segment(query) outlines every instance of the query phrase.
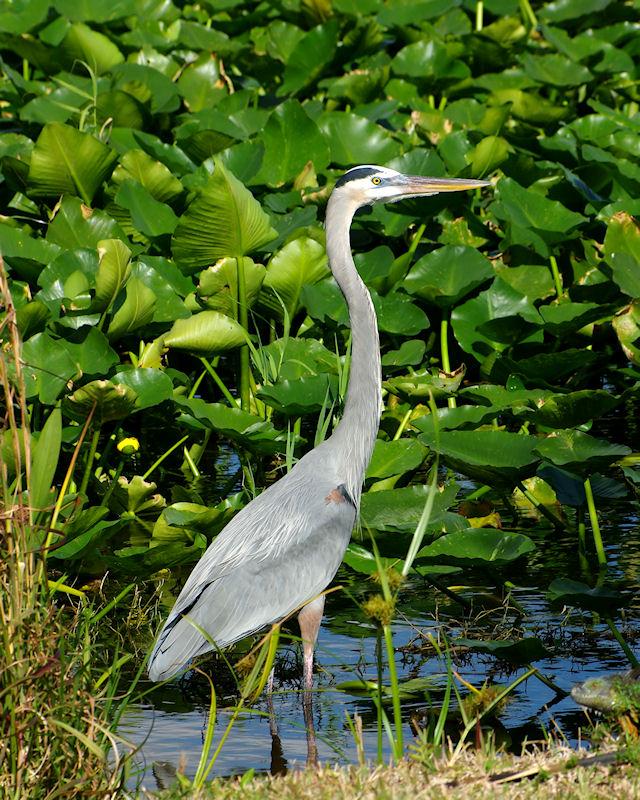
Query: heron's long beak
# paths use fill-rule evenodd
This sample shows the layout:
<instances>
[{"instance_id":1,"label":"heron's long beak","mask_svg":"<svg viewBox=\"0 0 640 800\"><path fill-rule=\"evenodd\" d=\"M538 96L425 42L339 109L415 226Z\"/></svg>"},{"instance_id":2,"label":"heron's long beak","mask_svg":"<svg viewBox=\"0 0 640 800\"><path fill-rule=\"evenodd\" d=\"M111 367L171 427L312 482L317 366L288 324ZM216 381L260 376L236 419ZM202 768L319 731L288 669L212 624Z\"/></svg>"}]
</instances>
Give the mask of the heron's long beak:
<instances>
[{"instance_id":1,"label":"heron's long beak","mask_svg":"<svg viewBox=\"0 0 640 800\"><path fill-rule=\"evenodd\" d=\"M435 178L419 176L408 176L403 176L400 187L403 196L413 196L428 195L443 192L450 192L480 188L490 185L490 182L481 180L443 178Z\"/></svg>"}]
</instances>

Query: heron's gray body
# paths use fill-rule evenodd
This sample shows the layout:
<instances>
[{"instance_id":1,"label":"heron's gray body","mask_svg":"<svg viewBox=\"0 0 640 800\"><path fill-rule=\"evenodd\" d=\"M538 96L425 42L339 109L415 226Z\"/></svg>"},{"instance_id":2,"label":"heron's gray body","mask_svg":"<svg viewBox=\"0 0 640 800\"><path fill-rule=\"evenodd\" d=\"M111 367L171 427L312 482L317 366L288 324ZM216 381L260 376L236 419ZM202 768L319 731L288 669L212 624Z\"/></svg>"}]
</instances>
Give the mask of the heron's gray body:
<instances>
[{"instance_id":1,"label":"heron's gray body","mask_svg":"<svg viewBox=\"0 0 640 800\"><path fill-rule=\"evenodd\" d=\"M337 472L328 468L315 449L301 459L291 472L260 495L235 516L208 549L186 583L157 642L149 670L151 680L160 680L174 674L194 657L210 650L211 646L189 620L208 631L218 647L223 647L285 617L318 595L333 578L341 561L355 521L356 508L342 493L332 494L340 484Z\"/></svg>"},{"instance_id":2,"label":"heron's gray body","mask_svg":"<svg viewBox=\"0 0 640 800\"><path fill-rule=\"evenodd\" d=\"M239 512L216 538L195 567L180 594L160 634L149 660L149 676L153 681L172 677L194 657L212 649L212 645L196 628L203 628L218 647L223 647L285 617L314 600L332 580L342 560L357 516L364 474L375 443L381 410L381 370L376 318L369 293L358 274L350 253L349 228L357 207L378 200L392 201L401 197L469 188L484 182L413 178L379 167L361 167L350 171L337 183L329 201L326 214L327 250L330 266L348 304L352 332L351 365L343 416L331 437L300 459L293 469ZM320 603L316 622L312 626L310 658L305 658L307 684L311 679L312 650L322 610Z\"/></svg>"}]
</instances>

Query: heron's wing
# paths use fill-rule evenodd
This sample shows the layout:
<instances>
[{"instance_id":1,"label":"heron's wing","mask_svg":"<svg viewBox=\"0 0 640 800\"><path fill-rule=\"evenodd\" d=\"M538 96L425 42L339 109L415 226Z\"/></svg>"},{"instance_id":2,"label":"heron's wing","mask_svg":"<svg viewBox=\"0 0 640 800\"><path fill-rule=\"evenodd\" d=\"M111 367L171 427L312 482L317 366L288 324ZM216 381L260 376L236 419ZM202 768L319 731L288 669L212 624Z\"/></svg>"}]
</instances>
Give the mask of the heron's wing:
<instances>
[{"instance_id":1,"label":"heron's wing","mask_svg":"<svg viewBox=\"0 0 640 800\"><path fill-rule=\"evenodd\" d=\"M216 645L222 647L286 616L319 594L331 581L341 561L355 521L356 509L336 485L335 476L318 474L311 469L300 470L297 475L295 470L251 502L227 525L194 568L162 630L149 662L149 675L154 681L170 677L195 656L213 648L190 621L205 629Z\"/></svg>"}]
</instances>

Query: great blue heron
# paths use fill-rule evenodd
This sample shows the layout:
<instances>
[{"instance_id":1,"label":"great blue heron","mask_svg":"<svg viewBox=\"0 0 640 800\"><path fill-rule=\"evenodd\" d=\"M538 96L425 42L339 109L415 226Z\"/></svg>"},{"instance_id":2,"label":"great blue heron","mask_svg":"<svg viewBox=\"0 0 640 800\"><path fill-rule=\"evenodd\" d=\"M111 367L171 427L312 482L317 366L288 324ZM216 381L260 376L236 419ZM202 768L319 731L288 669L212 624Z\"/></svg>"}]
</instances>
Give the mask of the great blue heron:
<instances>
[{"instance_id":1,"label":"great blue heron","mask_svg":"<svg viewBox=\"0 0 640 800\"><path fill-rule=\"evenodd\" d=\"M302 457L290 472L244 507L214 540L191 573L163 627L149 659L148 676L155 681L171 678L194 657L213 649L192 621L222 648L301 609L298 616L303 643L305 691L312 689L313 654L324 607L323 591L332 580L342 560L357 517L364 474L374 446L381 412L381 369L376 316L368 290L356 270L350 251L349 228L355 212L360 206L486 186L486 181L408 176L384 167L368 165L352 168L337 181L326 209L326 246L331 270L348 304L352 338L350 375L342 419L329 439Z\"/></svg>"}]
</instances>

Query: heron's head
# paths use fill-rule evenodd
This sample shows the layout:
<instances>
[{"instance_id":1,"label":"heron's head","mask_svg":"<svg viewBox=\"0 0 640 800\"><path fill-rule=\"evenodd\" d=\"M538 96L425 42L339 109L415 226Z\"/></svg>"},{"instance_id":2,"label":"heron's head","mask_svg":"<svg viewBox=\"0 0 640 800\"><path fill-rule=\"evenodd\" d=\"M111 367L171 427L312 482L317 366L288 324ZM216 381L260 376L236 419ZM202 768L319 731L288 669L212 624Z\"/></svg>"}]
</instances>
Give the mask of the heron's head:
<instances>
[{"instance_id":1,"label":"heron's head","mask_svg":"<svg viewBox=\"0 0 640 800\"><path fill-rule=\"evenodd\" d=\"M351 169L338 179L334 188L334 193L343 193L359 206L372 204L376 202L394 202L407 198L435 195L441 192L450 192L481 187L489 185L488 181L465 179L435 178L406 175L385 167L370 165L363 165Z\"/></svg>"}]
</instances>

